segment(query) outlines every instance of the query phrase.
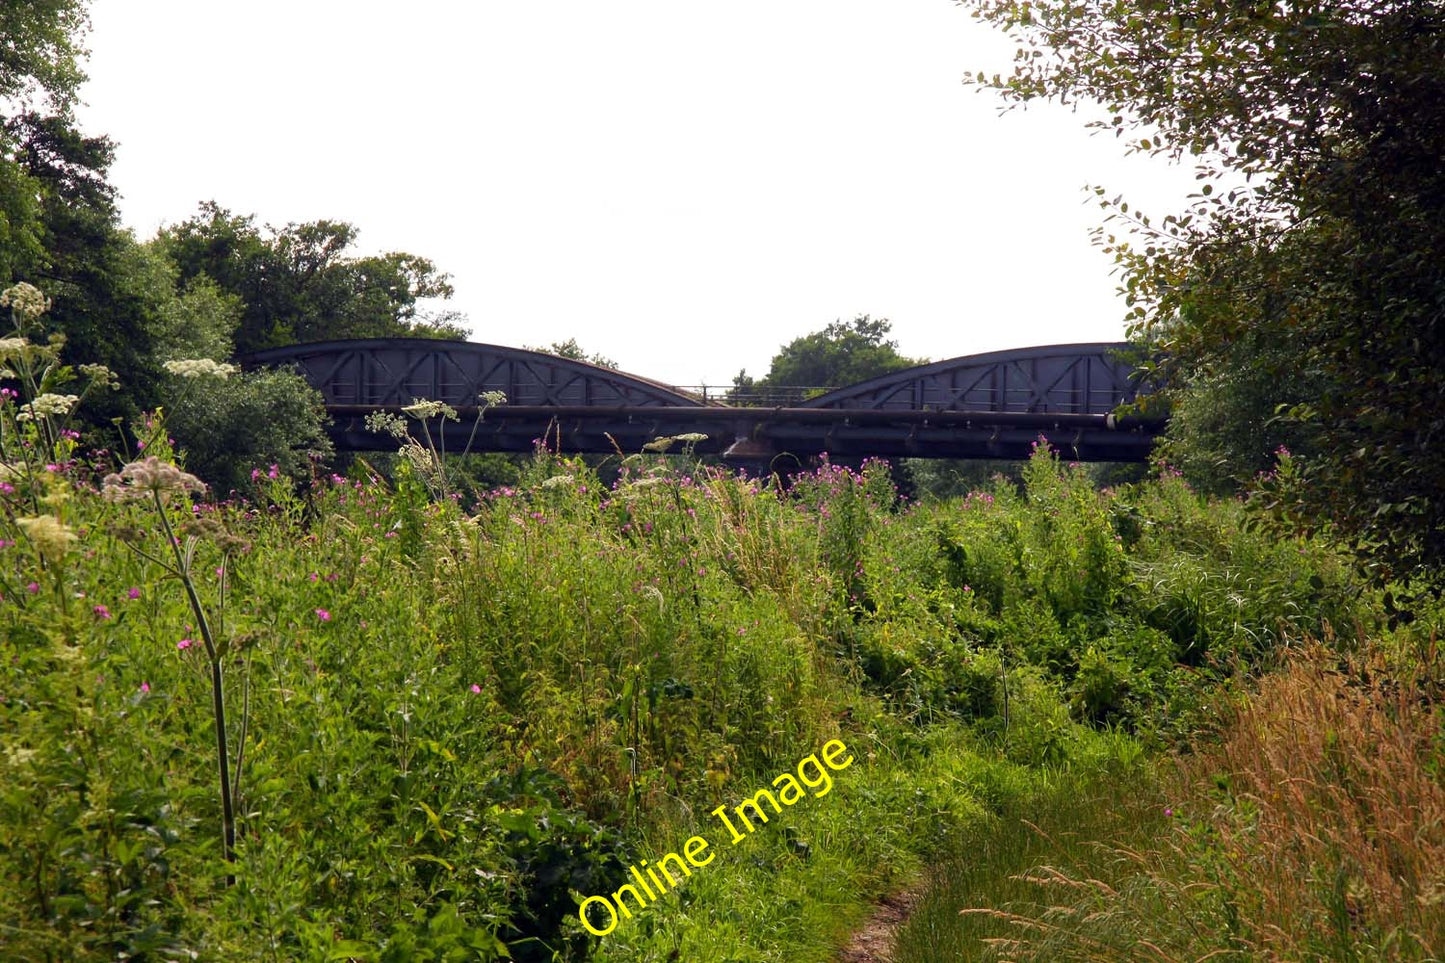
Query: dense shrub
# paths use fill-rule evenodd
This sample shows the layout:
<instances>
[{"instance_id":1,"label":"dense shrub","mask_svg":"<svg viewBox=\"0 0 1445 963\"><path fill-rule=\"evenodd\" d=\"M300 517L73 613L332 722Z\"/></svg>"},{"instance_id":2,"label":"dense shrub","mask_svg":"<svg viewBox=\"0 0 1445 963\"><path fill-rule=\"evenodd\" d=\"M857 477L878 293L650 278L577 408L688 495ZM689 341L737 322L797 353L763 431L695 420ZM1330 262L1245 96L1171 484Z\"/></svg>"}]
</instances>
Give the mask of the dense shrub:
<instances>
[{"instance_id":1,"label":"dense shrub","mask_svg":"<svg viewBox=\"0 0 1445 963\"><path fill-rule=\"evenodd\" d=\"M176 399L168 411L167 426L184 453L187 466L219 492L246 491L253 470L277 466L277 471L293 477L306 476L312 456L327 456L332 448L324 429L327 419L318 393L299 375L286 371L241 372L225 380L197 379L172 387Z\"/></svg>"}]
</instances>

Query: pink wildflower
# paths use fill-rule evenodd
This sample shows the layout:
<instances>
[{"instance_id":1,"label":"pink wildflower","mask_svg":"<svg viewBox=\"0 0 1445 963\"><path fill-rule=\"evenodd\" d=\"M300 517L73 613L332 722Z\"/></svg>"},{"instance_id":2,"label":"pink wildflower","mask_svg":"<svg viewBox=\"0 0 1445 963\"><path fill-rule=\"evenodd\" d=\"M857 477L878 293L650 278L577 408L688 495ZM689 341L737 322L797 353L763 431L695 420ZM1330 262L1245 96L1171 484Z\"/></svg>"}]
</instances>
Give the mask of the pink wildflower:
<instances>
[{"instance_id":1,"label":"pink wildflower","mask_svg":"<svg viewBox=\"0 0 1445 963\"><path fill-rule=\"evenodd\" d=\"M132 600L138 599L140 596L140 591L138 587L131 587L127 593L127 597Z\"/></svg>"},{"instance_id":2,"label":"pink wildflower","mask_svg":"<svg viewBox=\"0 0 1445 963\"><path fill-rule=\"evenodd\" d=\"M26 587L27 592L33 595L39 593L39 587L38 583L31 581Z\"/></svg>"},{"instance_id":3,"label":"pink wildflower","mask_svg":"<svg viewBox=\"0 0 1445 963\"><path fill-rule=\"evenodd\" d=\"M480 686L474 683L470 687L470 691L475 694L480 694L482 690Z\"/></svg>"},{"instance_id":4,"label":"pink wildflower","mask_svg":"<svg viewBox=\"0 0 1445 963\"><path fill-rule=\"evenodd\" d=\"M140 687L140 691L143 693L150 693L150 687L148 683L143 681Z\"/></svg>"},{"instance_id":5,"label":"pink wildflower","mask_svg":"<svg viewBox=\"0 0 1445 963\"><path fill-rule=\"evenodd\" d=\"M101 604L93 606L93 613L98 617L102 619L111 619L111 614L106 605Z\"/></svg>"},{"instance_id":6,"label":"pink wildflower","mask_svg":"<svg viewBox=\"0 0 1445 963\"><path fill-rule=\"evenodd\" d=\"M316 608L315 613L319 620L323 622L329 622L331 619L331 613L327 610L323 608Z\"/></svg>"},{"instance_id":7,"label":"pink wildflower","mask_svg":"<svg viewBox=\"0 0 1445 963\"><path fill-rule=\"evenodd\" d=\"M186 650L194 644L192 639L187 637L180 640L177 644L178 650Z\"/></svg>"}]
</instances>

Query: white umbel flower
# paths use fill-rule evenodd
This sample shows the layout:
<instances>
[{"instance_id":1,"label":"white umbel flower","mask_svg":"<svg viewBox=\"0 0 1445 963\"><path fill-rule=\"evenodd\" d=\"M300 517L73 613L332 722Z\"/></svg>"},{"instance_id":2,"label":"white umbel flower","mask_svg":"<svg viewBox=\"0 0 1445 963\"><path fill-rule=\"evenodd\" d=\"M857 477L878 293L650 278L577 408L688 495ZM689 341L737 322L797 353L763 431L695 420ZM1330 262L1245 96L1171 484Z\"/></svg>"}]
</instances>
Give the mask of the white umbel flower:
<instances>
[{"instance_id":1,"label":"white umbel flower","mask_svg":"<svg viewBox=\"0 0 1445 963\"><path fill-rule=\"evenodd\" d=\"M220 363L210 359L185 359L165 362L163 366L167 371L177 376L187 378L210 377L226 378L240 370L235 365Z\"/></svg>"},{"instance_id":2,"label":"white umbel flower","mask_svg":"<svg viewBox=\"0 0 1445 963\"><path fill-rule=\"evenodd\" d=\"M79 397L72 394L45 393L40 395L24 406L17 416L17 420L26 421L38 417L61 417L67 415L79 402Z\"/></svg>"},{"instance_id":3,"label":"white umbel flower","mask_svg":"<svg viewBox=\"0 0 1445 963\"><path fill-rule=\"evenodd\" d=\"M0 292L0 306L9 306L14 314L27 320L32 319L46 312L51 306L51 301L38 289L28 283L22 282Z\"/></svg>"},{"instance_id":4,"label":"white umbel flower","mask_svg":"<svg viewBox=\"0 0 1445 963\"><path fill-rule=\"evenodd\" d=\"M190 491L203 492L206 486L199 479L172 464L151 456L141 461L132 462L124 466L118 474L107 475L103 480L102 494L107 500L120 501L144 496L152 492Z\"/></svg>"}]
</instances>

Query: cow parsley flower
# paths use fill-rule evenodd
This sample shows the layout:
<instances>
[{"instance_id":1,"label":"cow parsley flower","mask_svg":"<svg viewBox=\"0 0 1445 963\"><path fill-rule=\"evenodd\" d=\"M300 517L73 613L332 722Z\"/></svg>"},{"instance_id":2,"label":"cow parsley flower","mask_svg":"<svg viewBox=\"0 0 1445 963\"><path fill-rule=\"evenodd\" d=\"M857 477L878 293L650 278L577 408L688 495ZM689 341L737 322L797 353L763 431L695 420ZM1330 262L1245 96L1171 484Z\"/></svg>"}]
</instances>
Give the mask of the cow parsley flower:
<instances>
[{"instance_id":1,"label":"cow parsley flower","mask_svg":"<svg viewBox=\"0 0 1445 963\"><path fill-rule=\"evenodd\" d=\"M0 362L7 362L22 358L28 353L27 349L32 347L28 339L21 337L0 338Z\"/></svg>"},{"instance_id":2,"label":"cow parsley flower","mask_svg":"<svg viewBox=\"0 0 1445 963\"><path fill-rule=\"evenodd\" d=\"M422 420L440 416L455 421L459 420L459 415L454 408L440 401L421 399L414 399L413 403L400 409L405 413Z\"/></svg>"},{"instance_id":3,"label":"cow parsley flower","mask_svg":"<svg viewBox=\"0 0 1445 963\"><path fill-rule=\"evenodd\" d=\"M0 293L0 306L9 306L18 320L30 320L48 311L52 303L39 289L25 282L21 282L8 288Z\"/></svg>"},{"instance_id":4,"label":"cow parsley flower","mask_svg":"<svg viewBox=\"0 0 1445 963\"><path fill-rule=\"evenodd\" d=\"M168 372L183 378L211 377L226 378L238 371L237 366L231 364L219 363L213 360L204 358L178 360L165 362L163 366Z\"/></svg>"},{"instance_id":5,"label":"cow parsley flower","mask_svg":"<svg viewBox=\"0 0 1445 963\"><path fill-rule=\"evenodd\" d=\"M407 435L407 428L405 420L400 416L390 412L376 411L366 416L364 422L368 431L383 434L387 434L399 440L404 439Z\"/></svg>"},{"instance_id":6,"label":"cow parsley flower","mask_svg":"<svg viewBox=\"0 0 1445 963\"><path fill-rule=\"evenodd\" d=\"M66 416L79 402L79 397L71 394L44 393L33 399L30 403L23 405L17 415L17 420L24 421L37 417Z\"/></svg>"},{"instance_id":7,"label":"cow parsley flower","mask_svg":"<svg viewBox=\"0 0 1445 963\"><path fill-rule=\"evenodd\" d=\"M120 501L138 497L154 492L190 491L201 492L205 490L205 486L198 478L155 456L150 456L141 461L132 462L124 466L119 473L108 474L103 480L102 494L107 500Z\"/></svg>"},{"instance_id":8,"label":"cow parsley flower","mask_svg":"<svg viewBox=\"0 0 1445 963\"><path fill-rule=\"evenodd\" d=\"M90 378L97 385L113 389L120 388L120 383L114 372L103 364L82 364L77 367L80 373Z\"/></svg>"}]
</instances>

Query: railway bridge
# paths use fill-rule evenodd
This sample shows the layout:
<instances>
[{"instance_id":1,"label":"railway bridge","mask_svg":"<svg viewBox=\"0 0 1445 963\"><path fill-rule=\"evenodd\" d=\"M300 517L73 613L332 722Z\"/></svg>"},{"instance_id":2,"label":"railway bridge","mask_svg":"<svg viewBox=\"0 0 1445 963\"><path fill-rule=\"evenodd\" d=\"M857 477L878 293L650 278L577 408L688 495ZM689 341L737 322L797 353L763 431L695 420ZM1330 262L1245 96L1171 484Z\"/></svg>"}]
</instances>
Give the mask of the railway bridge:
<instances>
[{"instance_id":1,"label":"railway bridge","mask_svg":"<svg viewBox=\"0 0 1445 963\"><path fill-rule=\"evenodd\" d=\"M388 338L307 343L259 352L240 359L244 367L293 366L321 393L333 421L331 436L339 450L374 450L392 447L393 439L365 429L364 416L379 410L396 412L420 398L445 402L462 416L440 428L446 450L502 451L529 452L541 438L560 451L583 453L637 452L658 437L693 433L707 436L693 450L741 462L765 462L783 453L805 458L826 452L839 458L884 457L1021 459L1041 435L1069 459L1125 463L1145 460L1164 420L1115 414L1143 391L1133 346L1123 343L1090 343L1021 348L960 357L911 368L811 396L780 399L780 403L746 404L736 395L710 399L708 389L690 390L551 354L489 344L422 339ZM480 394L503 391L507 403L479 412Z\"/></svg>"}]
</instances>

